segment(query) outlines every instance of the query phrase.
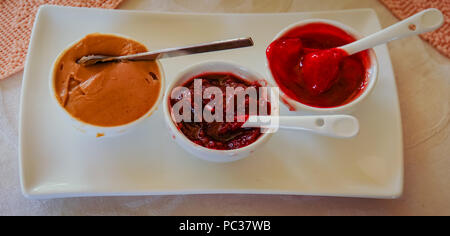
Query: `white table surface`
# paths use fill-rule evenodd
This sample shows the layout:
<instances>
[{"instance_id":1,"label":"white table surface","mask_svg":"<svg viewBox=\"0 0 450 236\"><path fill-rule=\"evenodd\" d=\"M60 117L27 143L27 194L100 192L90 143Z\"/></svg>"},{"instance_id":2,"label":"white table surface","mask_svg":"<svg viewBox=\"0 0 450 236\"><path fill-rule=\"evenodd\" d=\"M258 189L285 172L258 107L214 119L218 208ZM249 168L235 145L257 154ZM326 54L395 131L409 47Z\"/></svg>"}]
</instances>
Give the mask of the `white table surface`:
<instances>
[{"instance_id":1,"label":"white table surface","mask_svg":"<svg viewBox=\"0 0 450 236\"><path fill-rule=\"evenodd\" d=\"M396 200L384 200L293 196L223 195L130 197L110 197L63 199L37 201L25 199L21 194L19 181L17 143L20 90L23 73L19 73L0 82L0 215L209 215L382 215L450 215L450 130L449 126L450 60L440 54L428 44L417 37L391 42L389 47L396 77L399 93L403 124L405 163L405 188L403 197ZM291 12L370 8L375 9L384 27L397 22L396 18L376 0L194 0L126 0L119 8L158 11L196 12Z\"/></svg>"}]
</instances>

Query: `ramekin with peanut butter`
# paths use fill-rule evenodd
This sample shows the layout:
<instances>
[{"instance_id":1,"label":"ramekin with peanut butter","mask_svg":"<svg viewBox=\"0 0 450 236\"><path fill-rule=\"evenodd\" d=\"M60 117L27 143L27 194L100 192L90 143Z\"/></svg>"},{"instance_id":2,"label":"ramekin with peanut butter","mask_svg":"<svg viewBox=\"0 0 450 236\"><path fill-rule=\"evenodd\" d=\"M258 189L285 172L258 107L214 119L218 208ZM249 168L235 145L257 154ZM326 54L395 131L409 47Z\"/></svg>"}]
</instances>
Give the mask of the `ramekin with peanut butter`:
<instances>
[{"instance_id":1,"label":"ramekin with peanut butter","mask_svg":"<svg viewBox=\"0 0 450 236\"><path fill-rule=\"evenodd\" d=\"M97 137L106 136L114 136L124 132L137 123L147 117L155 110L163 95L164 79L162 67L158 61L126 61L102 63L88 66L78 64L77 60L86 55L98 55L119 56L146 52L147 48L142 44L131 39L115 35L94 33L86 36L62 52L55 61L50 83L51 91L60 107L71 117L77 129L83 132L96 135Z\"/></svg>"}]
</instances>

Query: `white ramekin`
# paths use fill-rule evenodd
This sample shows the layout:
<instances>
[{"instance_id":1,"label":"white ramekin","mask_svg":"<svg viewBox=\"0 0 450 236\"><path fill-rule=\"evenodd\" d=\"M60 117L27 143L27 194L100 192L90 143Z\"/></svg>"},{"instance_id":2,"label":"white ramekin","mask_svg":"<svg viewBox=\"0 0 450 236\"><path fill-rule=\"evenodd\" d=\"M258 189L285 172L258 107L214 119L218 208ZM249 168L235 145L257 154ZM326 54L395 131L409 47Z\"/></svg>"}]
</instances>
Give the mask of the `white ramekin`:
<instances>
[{"instance_id":1,"label":"white ramekin","mask_svg":"<svg viewBox=\"0 0 450 236\"><path fill-rule=\"evenodd\" d=\"M69 49L79 42L79 40L70 45L57 56L52 65L52 68L49 79L49 84L50 94L53 99L55 104L60 112L70 123L74 128L80 132L89 136L99 137L113 137L118 136L124 134L129 131L144 120L152 115L154 111L156 111L164 95L165 77L164 71L162 66L160 62L156 60L160 74L160 80L161 86L159 94L157 100L151 109L146 113L139 118L129 123L117 126L107 126L109 127L93 125L82 121L74 117L65 109L61 105L58 101L54 85L54 72L61 58L65 53ZM135 41L137 41L126 36L115 34L102 34L103 35L111 35L128 39Z\"/></svg>"},{"instance_id":2,"label":"white ramekin","mask_svg":"<svg viewBox=\"0 0 450 236\"><path fill-rule=\"evenodd\" d=\"M359 96L349 103L337 107L327 108L320 108L307 105L287 96L280 88L280 94L282 102L289 108L289 110L298 114L325 114L348 113L355 111L361 102L367 98L374 88L378 79L378 61L374 50L369 48L368 52L370 59L371 65L368 70L368 82L363 92ZM295 28L314 23L320 23L332 25L343 30L350 35L357 39L361 39L362 37L360 33L348 26L339 22L331 20L319 19L310 19L308 20L304 20L290 25L285 28L275 36L274 41L282 37L287 33ZM269 66L268 58L266 56L266 71L268 79L270 83L277 84L273 76Z\"/></svg>"},{"instance_id":3,"label":"white ramekin","mask_svg":"<svg viewBox=\"0 0 450 236\"><path fill-rule=\"evenodd\" d=\"M197 144L188 139L178 128L173 120L170 105L170 98L172 90L177 86L181 86L190 79L196 76L208 72L222 72L231 73L249 81L260 81L264 84L267 84L264 77L255 72L233 63L221 61L210 61L197 64L187 68L176 76L167 89L163 101L163 105L165 121L168 126L171 137L184 149L191 154L203 160L220 163L232 162L239 160L248 156L254 152L268 141L272 135L272 132L263 133L255 142L245 147L233 150L216 150L207 148ZM271 115L279 115L279 107L277 104L271 104Z\"/></svg>"}]
</instances>

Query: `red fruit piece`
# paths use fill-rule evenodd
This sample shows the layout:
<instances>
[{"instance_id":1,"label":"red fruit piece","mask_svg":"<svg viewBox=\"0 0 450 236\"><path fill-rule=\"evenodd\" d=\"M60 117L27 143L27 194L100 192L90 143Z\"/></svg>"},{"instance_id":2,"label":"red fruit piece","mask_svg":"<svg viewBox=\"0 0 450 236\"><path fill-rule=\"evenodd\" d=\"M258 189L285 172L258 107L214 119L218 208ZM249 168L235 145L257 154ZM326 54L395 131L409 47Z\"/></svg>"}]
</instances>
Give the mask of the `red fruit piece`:
<instances>
[{"instance_id":1,"label":"red fruit piece","mask_svg":"<svg viewBox=\"0 0 450 236\"><path fill-rule=\"evenodd\" d=\"M340 67L339 66L342 59L347 56L346 52L340 49L334 48L336 49L331 49L314 52L305 55L301 63L302 72L304 81L307 87L313 95L317 95L325 92L332 87L337 80Z\"/></svg>"}]
</instances>

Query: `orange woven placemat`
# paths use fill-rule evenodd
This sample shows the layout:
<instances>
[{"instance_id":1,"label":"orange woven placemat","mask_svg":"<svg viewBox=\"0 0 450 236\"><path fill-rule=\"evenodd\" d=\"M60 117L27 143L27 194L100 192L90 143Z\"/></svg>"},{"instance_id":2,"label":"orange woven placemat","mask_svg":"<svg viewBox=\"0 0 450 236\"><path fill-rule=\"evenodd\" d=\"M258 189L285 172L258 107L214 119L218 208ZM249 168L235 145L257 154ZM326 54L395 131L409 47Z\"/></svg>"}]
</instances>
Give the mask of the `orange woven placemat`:
<instances>
[{"instance_id":1,"label":"orange woven placemat","mask_svg":"<svg viewBox=\"0 0 450 236\"><path fill-rule=\"evenodd\" d=\"M124 0L0 0L0 80L5 78L23 69L31 32L38 7L45 4L81 7L104 8L115 8Z\"/></svg>"},{"instance_id":2,"label":"orange woven placemat","mask_svg":"<svg viewBox=\"0 0 450 236\"><path fill-rule=\"evenodd\" d=\"M450 58L450 0L379 0L389 9L390 9L395 16L401 19L404 19L422 10L429 8L436 8L440 9L443 13L445 18L445 22L443 26L439 29L433 32L422 34L421 37L432 45L444 55Z\"/></svg>"}]
</instances>

